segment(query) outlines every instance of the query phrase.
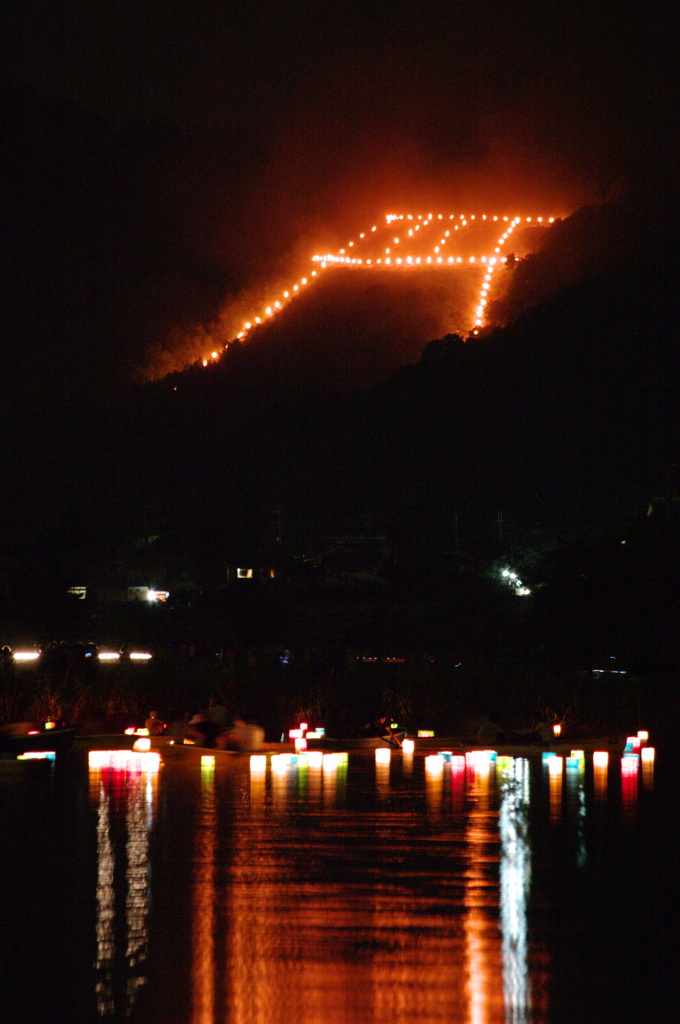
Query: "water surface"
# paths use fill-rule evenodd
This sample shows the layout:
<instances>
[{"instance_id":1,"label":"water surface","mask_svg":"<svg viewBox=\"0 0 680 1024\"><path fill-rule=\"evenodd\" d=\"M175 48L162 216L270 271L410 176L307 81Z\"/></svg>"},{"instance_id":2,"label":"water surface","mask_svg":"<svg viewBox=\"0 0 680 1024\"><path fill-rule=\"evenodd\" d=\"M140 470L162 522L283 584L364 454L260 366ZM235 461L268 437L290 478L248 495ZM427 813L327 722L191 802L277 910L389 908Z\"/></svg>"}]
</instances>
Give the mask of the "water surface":
<instances>
[{"instance_id":1,"label":"water surface","mask_svg":"<svg viewBox=\"0 0 680 1024\"><path fill-rule=\"evenodd\" d=\"M176 1024L389 1024L589 1022L666 1019L663 995L673 953L668 907L675 885L671 843L674 823L673 778L668 761L649 766L617 758L597 769L590 759L573 766L517 758L473 765L394 753L388 765L377 764L372 751L314 765L252 762L242 757L145 770L139 762L88 769L86 765L17 767L0 778L4 853L3 966L6 1006L27 1021L124 1021Z\"/></svg>"}]
</instances>

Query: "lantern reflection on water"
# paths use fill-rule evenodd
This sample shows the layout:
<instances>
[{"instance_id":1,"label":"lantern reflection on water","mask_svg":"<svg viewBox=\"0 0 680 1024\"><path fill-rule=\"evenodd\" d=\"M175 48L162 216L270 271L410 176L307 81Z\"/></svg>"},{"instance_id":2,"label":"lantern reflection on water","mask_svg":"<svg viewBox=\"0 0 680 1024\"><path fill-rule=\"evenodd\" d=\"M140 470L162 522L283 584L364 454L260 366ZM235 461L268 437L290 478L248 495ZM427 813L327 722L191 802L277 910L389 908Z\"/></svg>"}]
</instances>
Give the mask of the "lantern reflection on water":
<instances>
[{"instance_id":1,"label":"lantern reflection on water","mask_svg":"<svg viewBox=\"0 0 680 1024\"><path fill-rule=\"evenodd\" d=\"M477 749L466 752L465 757L466 766L474 768L489 768L492 761L495 761L497 754L495 751Z\"/></svg>"},{"instance_id":2,"label":"lantern reflection on water","mask_svg":"<svg viewBox=\"0 0 680 1024\"><path fill-rule=\"evenodd\" d=\"M154 818L160 757L159 753L125 750L93 750L88 755L90 795L97 808L97 896L96 941L97 1003L100 1016L130 1015L139 990L146 982L145 963L147 955L149 899L149 834ZM116 888L120 883L116 862L125 865L125 924L123 930L116 916L117 899ZM124 846L116 823L121 814L125 814L126 836ZM121 985L121 971L125 976Z\"/></svg>"},{"instance_id":3,"label":"lantern reflection on water","mask_svg":"<svg viewBox=\"0 0 680 1024\"><path fill-rule=\"evenodd\" d=\"M91 770L122 770L132 772L156 772L160 769L161 760L159 752L122 749L116 750L93 750L88 753L88 765Z\"/></svg>"},{"instance_id":4,"label":"lantern reflection on water","mask_svg":"<svg viewBox=\"0 0 680 1024\"><path fill-rule=\"evenodd\" d=\"M638 754L624 753L621 759L621 783L623 818L625 822L632 823L636 817L637 807L638 785L640 758Z\"/></svg>"},{"instance_id":5,"label":"lantern reflection on water","mask_svg":"<svg viewBox=\"0 0 680 1024\"><path fill-rule=\"evenodd\" d=\"M653 785L654 771L655 749L652 747L642 747L640 756L641 764L642 785L646 789L651 789Z\"/></svg>"},{"instance_id":6,"label":"lantern reflection on water","mask_svg":"<svg viewBox=\"0 0 680 1024\"><path fill-rule=\"evenodd\" d=\"M454 755L451 759L450 765L451 773L451 803L453 812L457 812L463 809L465 801L465 759L463 755Z\"/></svg>"},{"instance_id":7,"label":"lantern reflection on water","mask_svg":"<svg viewBox=\"0 0 680 1024\"><path fill-rule=\"evenodd\" d=\"M390 776L391 750L388 748L377 748L375 751L375 760L376 786L378 794L381 798L385 798L388 794L389 790Z\"/></svg>"},{"instance_id":8,"label":"lantern reflection on water","mask_svg":"<svg viewBox=\"0 0 680 1024\"><path fill-rule=\"evenodd\" d=\"M560 819L562 808L562 799L563 765L564 759L559 756L555 756L544 761L544 765L547 765L549 776L550 808L550 817L551 821L556 821Z\"/></svg>"},{"instance_id":9,"label":"lantern reflection on water","mask_svg":"<svg viewBox=\"0 0 680 1024\"><path fill-rule=\"evenodd\" d=\"M593 776L595 800L600 802L606 799L607 791L609 754L605 751L595 751L593 754Z\"/></svg>"},{"instance_id":10,"label":"lantern reflection on water","mask_svg":"<svg viewBox=\"0 0 680 1024\"><path fill-rule=\"evenodd\" d=\"M424 762L425 772L425 787L427 809L429 814L438 814L442 811L443 795L443 786L445 761L439 754L427 755Z\"/></svg>"},{"instance_id":11,"label":"lantern reflection on water","mask_svg":"<svg viewBox=\"0 0 680 1024\"><path fill-rule=\"evenodd\" d=\"M497 775L500 781L502 796L499 818L499 829L501 841L500 890L500 913L502 944L503 984L506 1021L527 1022L531 1001L531 994L528 984L528 948L527 909L531 878L531 853L529 840L528 809L530 798L529 760L520 758L499 758L497 762Z\"/></svg>"},{"instance_id":12,"label":"lantern reflection on water","mask_svg":"<svg viewBox=\"0 0 680 1024\"><path fill-rule=\"evenodd\" d=\"M439 775L443 772L444 760L439 753L425 756L425 770L427 774Z\"/></svg>"}]
</instances>

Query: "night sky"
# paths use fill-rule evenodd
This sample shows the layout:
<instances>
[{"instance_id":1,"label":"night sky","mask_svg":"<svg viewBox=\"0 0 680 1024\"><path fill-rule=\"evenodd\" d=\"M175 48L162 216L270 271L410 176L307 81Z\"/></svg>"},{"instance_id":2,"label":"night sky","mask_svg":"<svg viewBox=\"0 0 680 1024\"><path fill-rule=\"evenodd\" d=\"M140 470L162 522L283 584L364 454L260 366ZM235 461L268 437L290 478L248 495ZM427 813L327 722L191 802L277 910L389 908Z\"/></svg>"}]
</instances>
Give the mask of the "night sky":
<instances>
[{"instance_id":1,"label":"night sky","mask_svg":"<svg viewBox=\"0 0 680 1024\"><path fill-rule=\"evenodd\" d=\"M423 203L549 204L561 213L616 188L660 188L674 180L673 155L677 93L673 72L674 32L661 7L653 12L631 4L447 3L333 3L173 4L142 1L131 5L29 2L15 6L5 38L5 65L10 83L32 90L40 98L70 102L106 119L112 129L135 129L155 152L140 155L132 174L148 174L149 205L156 199L195 263L210 263L235 288L296 246L302 234L351 230L388 207Z\"/></svg>"},{"instance_id":2,"label":"night sky","mask_svg":"<svg viewBox=\"0 0 680 1024\"><path fill-rule=\"evenodd\" d=\"M227 303L282 276L321 242L334 246L390 208L486 205L530 213L537 205L557 214L619 195L671 195L677 180L675 33L668 7L612 3L284 3L219 4L42 2L24 0L2 14L3 230L6 301L1 350L5 395L2 408L4 478L22 483L35 510L45 482L58 489L67 453L69 480L78 480L97 459L98 434L91 425L122 416L117 389L128 385L153 349L179 347L186 332L215 320Z\"/></svg>"}]
</instances>

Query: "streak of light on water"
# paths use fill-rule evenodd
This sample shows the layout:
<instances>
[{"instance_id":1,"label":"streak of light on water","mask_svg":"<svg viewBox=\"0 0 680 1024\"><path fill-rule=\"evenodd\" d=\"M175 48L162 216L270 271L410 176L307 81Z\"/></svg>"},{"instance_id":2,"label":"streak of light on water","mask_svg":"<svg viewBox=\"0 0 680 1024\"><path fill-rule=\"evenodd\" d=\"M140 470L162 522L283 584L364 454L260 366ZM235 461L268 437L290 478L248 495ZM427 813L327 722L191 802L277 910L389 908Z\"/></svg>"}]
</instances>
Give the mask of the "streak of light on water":
<instances>
[{"instance_id":1,"label":"streak of light on water","mask_svg":"<svg viewBox=\"0 0 680 1024\"><path fill-rule=\"evenodd\" d=\"M654 868L664 852L656 806L659 768L650 757L549 759L409 755L393 750L387 764L370 754L202 759L149 772L138 758L95 757L85 779L45 775L44 790L18 788L29 836L40 832L33 815L72 794L70 847L54 846L84 919L68 961L73 981L61 960L60 988L78 1000L89 977L93 1020L206 1024L436 1024L453 1021L490 1024L625 1020L644 1001L651 1012L659 965L641 939L651 925L661 928L664 889ZM37 972L50 994L57 942L43 944L23 973ZM27 912L44 893L38 883L35 893L25 889L21 904ZM44 828L56 837L64 815L48 815ZM14 837L15 847L30 859L30 849ZM19 872L18 851L8 871Z\"/></svg>"}]
</instances>

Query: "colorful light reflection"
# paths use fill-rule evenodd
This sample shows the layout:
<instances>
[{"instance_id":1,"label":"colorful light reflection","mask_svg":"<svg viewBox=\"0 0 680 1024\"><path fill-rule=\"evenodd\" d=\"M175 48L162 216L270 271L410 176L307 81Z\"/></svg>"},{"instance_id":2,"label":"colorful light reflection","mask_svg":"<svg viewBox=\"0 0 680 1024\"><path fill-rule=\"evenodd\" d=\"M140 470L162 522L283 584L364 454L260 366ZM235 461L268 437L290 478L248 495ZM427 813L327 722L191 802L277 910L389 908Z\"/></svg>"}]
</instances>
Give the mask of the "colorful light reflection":
<instances>
[{"instance_id":1,"label":"colorful light reflection","mask_svg":"<svg viewBox=\"0 0 680 1024\"><path fill-rule=\"evenodd\" d=\"M134 772L154 773L159 771L161 762L160 753L152 751L136 751L124 749L116 750L91 750L88 755L88 765L91 770L124 770Z\"/></svg>"}]
</instances>

